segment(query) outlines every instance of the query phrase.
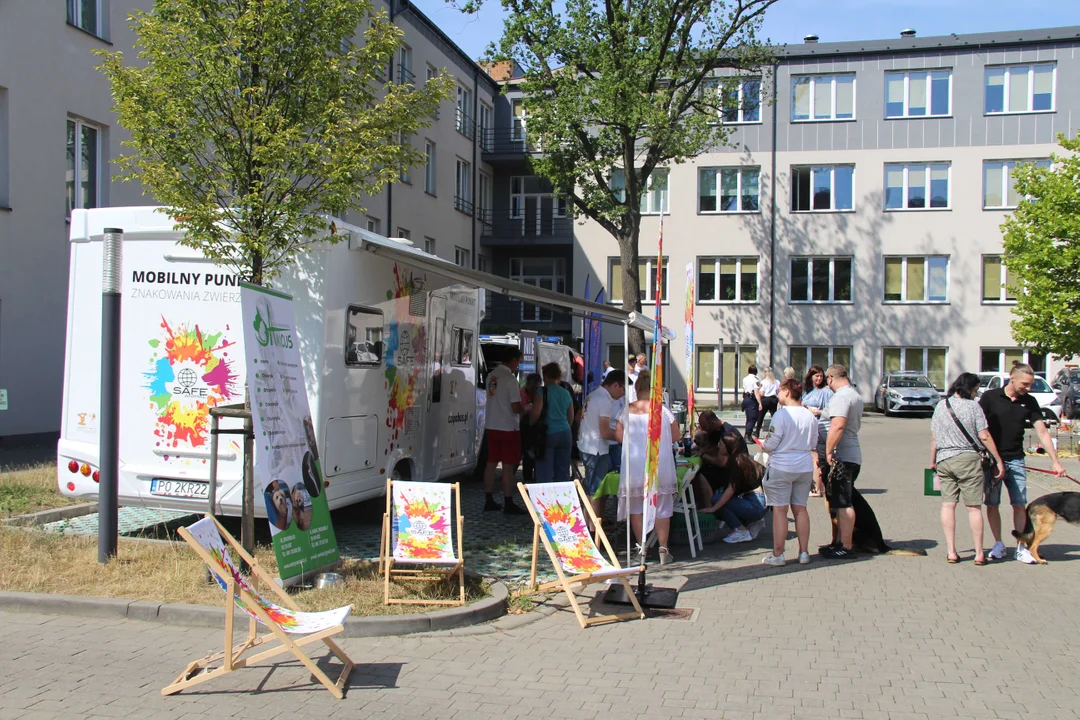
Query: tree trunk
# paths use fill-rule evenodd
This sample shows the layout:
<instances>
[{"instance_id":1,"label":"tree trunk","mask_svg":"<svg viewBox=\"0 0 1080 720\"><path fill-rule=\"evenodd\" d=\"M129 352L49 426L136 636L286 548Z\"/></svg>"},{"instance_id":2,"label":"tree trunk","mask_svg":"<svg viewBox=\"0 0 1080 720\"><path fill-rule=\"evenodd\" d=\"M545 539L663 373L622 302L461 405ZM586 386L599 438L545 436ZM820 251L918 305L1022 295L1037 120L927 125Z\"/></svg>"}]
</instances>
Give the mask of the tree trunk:
<instances>
[{"instance_id":1,"label":"tree trunk","mask_svg":"<svg viewBox=\"0 0 1080 720\"><path fill-rule=\"evenodd\" d=\"M638 273L640 255L639 250L640 218L635 216L633 221L627 224L625 233L617 237L620 253L622 273L622 308L628 311L641 312L641 280ZM633 355L645 352L645 338L643 330L631 327L628 334L630 351ZM645 278L644 282L649 282L649 278Z\"/></svg>"}]
</instances>

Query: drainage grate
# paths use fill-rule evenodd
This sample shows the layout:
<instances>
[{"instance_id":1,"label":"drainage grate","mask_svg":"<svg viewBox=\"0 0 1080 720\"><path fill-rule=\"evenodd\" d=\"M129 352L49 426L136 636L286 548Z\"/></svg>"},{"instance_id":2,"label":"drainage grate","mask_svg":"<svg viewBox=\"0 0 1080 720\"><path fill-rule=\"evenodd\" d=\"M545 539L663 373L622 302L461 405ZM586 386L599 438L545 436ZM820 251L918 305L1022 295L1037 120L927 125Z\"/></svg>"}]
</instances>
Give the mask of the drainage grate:
<instances>
[{"instance_id":1,"label":"drainage grate","mask_svg":"<svg viewBox=\"0 0 1080 720\"><path fill-rule=\"evenodd\" d=\"M676 620L691 620L696 609L692 608L676 608L670 609L648 608L645 612L649 618Z\"/></svg>"}]
</instances>

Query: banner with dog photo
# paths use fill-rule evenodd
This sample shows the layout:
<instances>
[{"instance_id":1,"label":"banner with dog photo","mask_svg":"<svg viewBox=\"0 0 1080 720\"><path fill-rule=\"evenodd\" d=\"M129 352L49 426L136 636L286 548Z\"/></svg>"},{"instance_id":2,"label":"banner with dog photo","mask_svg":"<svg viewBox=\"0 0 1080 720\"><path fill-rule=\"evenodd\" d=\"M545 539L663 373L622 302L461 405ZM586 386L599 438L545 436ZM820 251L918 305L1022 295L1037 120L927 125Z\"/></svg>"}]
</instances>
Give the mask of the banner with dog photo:
<instances>
[{"instance_id":1,"label":"banner with dog photo","mask_svg":"<svg viewBox=\"0 0 1080 720\"><path fill-rule=\"evenodd\" d=\"M280 576L284 585L294 584L339 562L339 553L325 494L318 448L307 395L291 297L267 288L241 283L241 294L248 387L255 435L255 486L262 490Z\"/></svg>"}]
</instances>

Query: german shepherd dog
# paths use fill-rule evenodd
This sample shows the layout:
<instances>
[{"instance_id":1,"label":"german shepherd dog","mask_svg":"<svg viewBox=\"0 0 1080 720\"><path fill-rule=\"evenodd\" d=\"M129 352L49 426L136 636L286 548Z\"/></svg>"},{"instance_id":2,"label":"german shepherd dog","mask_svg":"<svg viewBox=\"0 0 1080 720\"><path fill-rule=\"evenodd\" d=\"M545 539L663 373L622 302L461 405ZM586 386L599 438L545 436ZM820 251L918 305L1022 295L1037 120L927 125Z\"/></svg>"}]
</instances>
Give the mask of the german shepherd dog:
<instances>
[{"instance_id":1,"label":"german shepherd dog","mask_svg":"<svg viewBox=\"0 0 1080 720\"><path fill-rule=\"evenodd\" d=\"M853 489L852 508L855 513L855 522L852 545L853 549L860 552L901 556L926 556L927 552L923 549L892 548L884 541L882 531L872 508L857 489ZM824 498L832 523L832 547L841 544L838 521L836 511L829 506L827 491ZM829 470L822 468L822 472L832 474Z\"/></svg>"},{"instance_id":2,"label":"german shepherd dog","mask_svg":"<svg viewBox=\"0 0 1080 720\"><path fill-rule=\"evenodd\" d=\"M1071 524L1080 524L1080 492L1060 492L1042 496L1031 502L1026 509L1027 518L1023 532L1012 530L1012 535L1027 546L1035 560L1040 564L1047 564L1046 560L1041 557L1038 552L1039 545L1048 539L1058 518L1062 519Z\"/></svg>"}]
</instances>

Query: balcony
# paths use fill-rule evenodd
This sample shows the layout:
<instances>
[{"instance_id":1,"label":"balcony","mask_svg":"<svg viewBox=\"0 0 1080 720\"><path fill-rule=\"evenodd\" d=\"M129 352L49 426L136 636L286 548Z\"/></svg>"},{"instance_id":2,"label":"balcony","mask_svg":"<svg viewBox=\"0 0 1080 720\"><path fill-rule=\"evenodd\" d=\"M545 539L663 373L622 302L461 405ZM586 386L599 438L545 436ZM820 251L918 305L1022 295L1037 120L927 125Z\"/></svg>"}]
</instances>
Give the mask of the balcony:
<instances>
[{"instance_id":1,"label":"balcony","mask_svg":"<svg viewBox=\"0 0 1080 720\"><path fill-rule=\"evenodd\" d=\"M473 216L474 212L474 207L473 203L463 197L455 195L454 201L455 209L467 215Z\"/></svg>"},{"instance_id":2,"label":"balcony","mask_svg":"<svg viewBox=\"0 0 1080 720\"><path fill-rule=\"evenodd\" d=\"M461 134L466 136L471 140L475 139L477 133L475 121L469 116L463 112L460 108L456 108L455 129Z\"/></svg>"},{"instance_id":3,"label":"balcony","mask_svg":"<svg viewBox=\"0 0 1080 720\"><path fill-rule=\"evenodd\" d=\"M398 76L398 84L415 86L415 75L410 70L399 64L397 76Z\"/></svg>"},{"instance_id":4,"label":"balcony","mask_svg":"<svg viewBox=\"0 0 1080 720\"><path fill-rule=\"evenodd\" d=\"M574 235L574 218L567 216L557 216L550 212L528 212L523 216L513 216L507 211L496 212L489 210L481 210L478 215L482 222L481 233L481 243L493 245L504 244L572 244Z\"/></svg>"},{"instance_id":5,"label":"balcony","mask_svg":"<svg viewBox=\"0 0 1080 720\"><path fill-rule=\"evenodd\" d=\"M483 153L493 155L524 155L539 152L539 147L526 141L524 130L523 126L509 128L489 129L481 129L479 140Z\"/></svg>"}]
</instances>

